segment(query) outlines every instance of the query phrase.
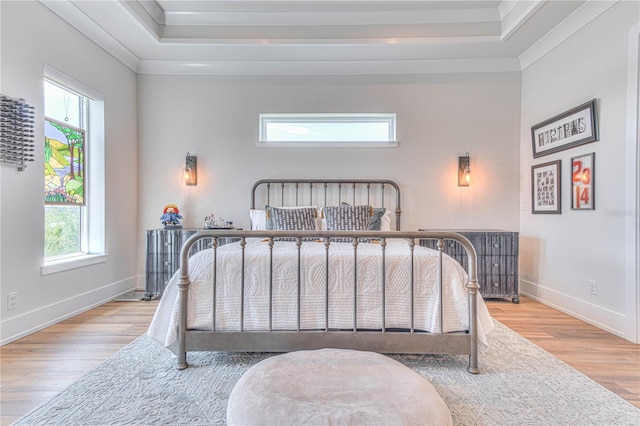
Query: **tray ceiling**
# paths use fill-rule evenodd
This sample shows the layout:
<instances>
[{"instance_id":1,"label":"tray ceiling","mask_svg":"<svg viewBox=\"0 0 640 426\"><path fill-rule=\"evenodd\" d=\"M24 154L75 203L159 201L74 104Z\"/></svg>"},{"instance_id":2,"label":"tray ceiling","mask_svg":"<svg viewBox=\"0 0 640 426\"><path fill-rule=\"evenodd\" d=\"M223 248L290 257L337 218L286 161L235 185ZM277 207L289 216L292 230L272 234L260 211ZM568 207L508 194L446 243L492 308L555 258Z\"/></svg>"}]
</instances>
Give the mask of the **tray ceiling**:
<instances>
[{"instance_id":1,"label":"tray ceiling","mask_svg":"<svg viewBox=\"0 0 640 426\"><path fill-rule=\"evenodd\" d=\"M568 22L587 22L616 2L570 1L520 1L316 0L279 1L263 0L206 1L144 0L131 1L111 0L99 1L39 0L43 4L132 69L139 73L164 74L276 75L349 74L408 74L442 72L518 71L531 62L546 39Z\"/></svg>"}]
</instances>

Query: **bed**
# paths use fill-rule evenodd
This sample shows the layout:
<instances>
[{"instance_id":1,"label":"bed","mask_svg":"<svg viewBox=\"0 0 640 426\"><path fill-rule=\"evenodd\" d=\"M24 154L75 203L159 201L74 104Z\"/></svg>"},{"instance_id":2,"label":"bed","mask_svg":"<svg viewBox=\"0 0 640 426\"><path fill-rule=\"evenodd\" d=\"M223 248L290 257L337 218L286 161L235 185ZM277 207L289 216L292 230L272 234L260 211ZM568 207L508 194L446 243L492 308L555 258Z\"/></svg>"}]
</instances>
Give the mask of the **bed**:
<instances>
[{"instance_id":1,"label":"bed","mask_svg":"<svg viewBox=\"0 0 640 426\"><path fill-rule=\"evenodd\" d=\"M203 230L185 241L181 253L181 267L168 284L148 331L150 336L177 354L179 370L187 367L187 351L235 351L278 352L329 347L391 353L469 354L468 372L479 373L478 354L487 344L486 336L494 326L478 290L475 249L465 237L452 232L401 231L400 188L390 180L272 179L255 182L251 190L251 230ZM468 270L442 252L444 240L459 240L469 255ZM191 247L206 240L211 248L189 255ZM420 243L429 239L438 240L439 251L423 247Z\"/></svg>"}]
</instances>

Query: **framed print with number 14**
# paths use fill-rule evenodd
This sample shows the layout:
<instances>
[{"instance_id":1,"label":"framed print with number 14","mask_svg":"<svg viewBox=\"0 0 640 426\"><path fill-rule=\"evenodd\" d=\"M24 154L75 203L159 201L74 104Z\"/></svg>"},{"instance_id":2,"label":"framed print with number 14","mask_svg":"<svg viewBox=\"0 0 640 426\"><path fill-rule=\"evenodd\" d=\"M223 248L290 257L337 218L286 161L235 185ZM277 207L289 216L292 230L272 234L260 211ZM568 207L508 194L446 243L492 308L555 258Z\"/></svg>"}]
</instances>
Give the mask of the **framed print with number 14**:
<instances>
[{"instance_id":1,"label":"framed print with number 14","mask_svg":"<svg viewBox=\"0 0 640 426\"><path fill-rule=\"evenodd\" d=\"M572 167L571 174L572 183L571 200L571 210L595 210L595 204L594 180L595 176L595 153L591 153L580 156L571 158L571 163Z\"/></svg>"}]
</instances>

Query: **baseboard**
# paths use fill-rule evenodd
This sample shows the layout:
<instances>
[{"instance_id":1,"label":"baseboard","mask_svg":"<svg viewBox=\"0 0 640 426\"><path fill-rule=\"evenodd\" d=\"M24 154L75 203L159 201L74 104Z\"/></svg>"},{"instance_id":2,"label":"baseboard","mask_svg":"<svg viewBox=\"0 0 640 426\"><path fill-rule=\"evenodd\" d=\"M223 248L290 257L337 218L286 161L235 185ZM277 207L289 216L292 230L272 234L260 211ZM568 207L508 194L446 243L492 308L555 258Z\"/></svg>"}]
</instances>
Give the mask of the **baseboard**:
<instances>
[{"instance_id":1,"label":"baseboard","mask_svg":"<svg viewBox=\"0 0 640 426\"><path fill-rule=\"evenodd\" d=\"M0 322L0 326L2 338L0 345L4 345L91 309L113 300L117 296L128 291L136 290L136 277L131 277L61 301L9 318Z\"/></svg>"},{"instance_id":2,"label":"baseboard","mask_svg":"<svg viewBox=\"0 0 640 426\"><path fill-rule=\"evenodd\" d=\"M627 329L625 325L628 320L626 316L614 311L598 306L594 304L540 285L532 282L520 279L520 294L597 327L615 335L629 340L628 336L623 330Z\"/></svg>"}]
</instances>

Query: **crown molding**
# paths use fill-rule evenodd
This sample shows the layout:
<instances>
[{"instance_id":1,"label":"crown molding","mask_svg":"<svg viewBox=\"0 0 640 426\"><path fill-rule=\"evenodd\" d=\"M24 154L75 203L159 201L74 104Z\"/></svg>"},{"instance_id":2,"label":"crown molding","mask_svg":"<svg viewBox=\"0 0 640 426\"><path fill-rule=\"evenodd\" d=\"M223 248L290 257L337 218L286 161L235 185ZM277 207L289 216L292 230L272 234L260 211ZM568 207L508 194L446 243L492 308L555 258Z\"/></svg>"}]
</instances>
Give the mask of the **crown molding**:
<instances>
[{"instance_id":1,"label":"crown molding","mask_svg":"<svg viewBox=\"0 0 640 426\"><path fill-rule=\"evenodd\" d=\"M508 18L510 18L513 13L517 13L517 7L513 6L508 11L505 16L502 16L502 30L500 38L503 42L507 40L529 19L542 7L547 0L540 0L538 1L532 2L519 14L513 20L509 21ZM501 10L502 15L503 10ZM504 2L500 5L504 4Z\"/></svg>"},{"instance_id":2,"label":"crown molding","mask_svg":"<svg viewBox=\"0 0 640 426\"><path fill-rule=\"evenodd\" d=\"M621 0L607 1L588 0L564 20L516 58L448 59L422 59L416 54L426 48L448 46L460 46L464 44L503 43L509 38L549 0L540 0L524 3L504 1L494 11L497 22L502 22L502 34L449 37L421 37L390 39L276 39L266 44L264 40L236 39L205 40L167 37L161 36L167 27L166 23L172 19L154 0L115 1L114 14L126 14L137 23L138 29L130 25L129 34L143 34L144 43L151 49L161 48L174 49L179 45L190 43L194 49L206 46L217 49L225 46L241 45L245 49L259 48L264 44L272 45L275 50L279 46L331 49L333 45L344 49L350 46L402 45L416 53L413 58L400 60L386 59L378 54L376 59L352 60L338 57L334 60L301 60L278 51L280 60L203 60L212 57L210 48L207 55L190 55L189 60L143 59L136 55L81 8L83 4L68 0L37 0L42 4L133 71L142 74L239 75L364 75L499 72L523 71ZM420 20L402 13L398 13L397 18ZM375 14L356 19L378 19ZM254 14L246 19L262 19ZM265 19L281 19L269 15ZM446 14L439 19L448 18Z\"/></svg>"},{"instance_id":3,"label":"crown molding","mask_svg":"<svg viewBox=\"0 0 640 426\"><path fill-rule=\"evenodd\" d=\"M620 1L621 0L607 1L588 0L587 2L570 15L554 28L546 34L519 56L520 66L523 71L560 45L569 38Z\"/></svg>"},{"instance_id":4,"label":"crown molding","mask_svg":"<svg viewBox=\"0 0 640 426\"><path fill-rule=\"evenodd\" d=\"M519 72L520 68L518 60L514 58L498 59L427 60L417 60L395 61L391 60L365 61L197 61L141 60L138 69L139 74L198 75L272 76L281 75L297 76L332 75L397 75L451 73L480 73L503 72Z\"/></svg>"},{"instance_id":5,"label":"crown molding","mask_svg":"<svg viewBox=\"0 0 640 426\"><path fill-rule=\"evenodd\" d=\"M108 33L94 21L79 9L70 1L37 0L42 4L66 22L107 52L136 73L139 61L139 58Z\"/></svg>"},{"instance_id":6,"label":"crown molding","mask_svg":"<svg viewBox=\"0 0 640 426\"><path fill-rule=\"evenodd\" d=\"M217 11L213 12L201 11L197 12L181 11L174 11L164 12L165 26L185 26L189 25L202 26L206 25L249 26L326 26L329 21L333 25L347 25L351 26L374 25L438 24L461 23L500 23L500 16L495 9L483 9L449 10L418 10L372 11L361 10L353 11L317 11L312 14L302 11Z\"/></svg>"}]
</instances>

